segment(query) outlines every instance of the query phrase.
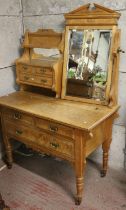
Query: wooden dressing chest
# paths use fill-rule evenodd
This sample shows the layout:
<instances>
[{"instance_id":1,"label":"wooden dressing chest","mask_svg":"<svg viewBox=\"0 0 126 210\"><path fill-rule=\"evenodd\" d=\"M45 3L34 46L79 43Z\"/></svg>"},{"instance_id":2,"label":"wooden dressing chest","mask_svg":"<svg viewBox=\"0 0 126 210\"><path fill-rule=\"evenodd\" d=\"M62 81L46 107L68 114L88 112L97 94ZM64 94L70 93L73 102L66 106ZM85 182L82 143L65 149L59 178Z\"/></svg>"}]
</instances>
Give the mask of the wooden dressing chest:
<instances>
[{"instance_id":1,"label":"wooden dressing chest","mask_svg":"<svg viewBox=\"0 0 126 210\"><path fill-rule=\"evenodd\" d=\"M82 199L83 186L84 182L84 172L86 164L86 158L101 145L103 149L103 166L101 175L105 177L108 166L108 154L112 138L112 125L119 108L117 101L119 54L120 50L119 45L120 32L117 28L117 21L120 15L119 13L100 6L96 4L93 6L89 4L65 15L66 20L65 41L64 35L48 30L40 30L34 33L26 32L23 45L24 49L23 56L16 61L17 82L21 87L20 91L1 97L0 102L1 117L3 137L7 158L7 164L10 169L13 161L12 152L11 139L15 139L27 145L36 151L44 152L69 161L73 166L75 170L77 194L75 199L76 204L80 204ZM40 48L53 49L53 53L51 56L35 53L34 48ZM46 96L40 93L43 88L47 90L49 89L54 92L56 97ZM58 48L60 53L58 57L55 57L54 48ZM39 88L37 94L35 91L36 86ZM64 63L62 54L64 51Z\"/></svg>"}]
</instances>

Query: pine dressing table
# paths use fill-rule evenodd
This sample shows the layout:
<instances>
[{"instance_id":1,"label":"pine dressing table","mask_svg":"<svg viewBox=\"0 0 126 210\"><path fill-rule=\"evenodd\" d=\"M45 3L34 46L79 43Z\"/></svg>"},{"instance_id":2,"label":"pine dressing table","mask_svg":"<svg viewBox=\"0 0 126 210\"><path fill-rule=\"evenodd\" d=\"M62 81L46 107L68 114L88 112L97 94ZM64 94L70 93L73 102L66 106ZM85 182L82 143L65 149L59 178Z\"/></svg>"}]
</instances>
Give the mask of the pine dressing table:
<instances>
[{"instance_id":1,"label":"pine dressing table","mask_svg":"<svg viewBox=\"0 0 126 210\"><path fill-rule=\"evenodd\" d=\"M103 149L103 168L101 173L102 177L106 175L108 164L108 154L112 137L112 127L113 121L117 116L117 112L119 108L117 101L119 54L120 50L119 46L120 32L117 28L117 21L120 14L114 11L107 9L96 4L92 5L88 4L65 15L66 20L65 39L59 34L47 31L45 37L45 31L40 31L36 33L26 33L24 43L24 56L16 61L17 70L17 82L20 84L21 90L0 98L0 104L3 139L6 151L8 168L11 168L13 160L12 155L11 139L13 138L24 143L36 151L39 151L62 158L71 162L75 170L77 193L75 201L79 205L82 199L83 186L84 182L84 172L86 164L86 158L101 145ZM64 62L62 57L56 58L54 62L50 64L50 58L44 57L34 53L33 48L58 48L62 54L64 51ZM52 90L56 93L55 97L46 96L40 93L40 89L43 88ZM37 86L39 89L37 93L33 90ZM62 79L62 88L61 85L61 77Z\"/></svg>"}]
</instances>

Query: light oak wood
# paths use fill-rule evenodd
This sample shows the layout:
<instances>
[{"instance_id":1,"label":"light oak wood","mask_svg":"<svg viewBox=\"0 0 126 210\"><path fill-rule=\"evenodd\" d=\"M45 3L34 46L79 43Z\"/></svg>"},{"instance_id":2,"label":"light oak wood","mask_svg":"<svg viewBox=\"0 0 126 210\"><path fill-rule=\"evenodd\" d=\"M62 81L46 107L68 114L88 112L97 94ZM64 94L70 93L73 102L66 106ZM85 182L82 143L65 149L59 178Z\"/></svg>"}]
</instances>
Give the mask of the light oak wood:
<instances>
[{"instance_id":1,"label":"light oak wood","mask_svg":"<svg viewBox=\"0 0 126 210\"><path fill-rule=\"evenodd\" d=\"M89 4L65 15L66 21L66 35L64 41L64 34L54 32L51 30L40 30L34 33L26 31L23 45L24 49L24 52L22 57L16 61L17 73L17 83L20 84L20 91L1 97L0 98L0 113L2 126L3 138L7 159L7 164L10 169L13 161L11 143L11 139L15 139L25 144L34 150L58 157L69 161L73 165L75 172L77 194L75 200L77 205L81 204L84 182L84 175L86 164L86 158L101 145L103 150L103 164L101 176L106 176L108 165L108 158L109 150L112 139L112 125L114 120L117 116L119 106L117 102L118 90L118 77L119 55L119 45L120 31L117 30L117 21L120 15L119 13L95 4L95 10L89 10ZM108 85L106 93L106 100L102 102L74 97L66 96L66 74L68 43L68 31L70 28L81 29L111 29L113 34L111 52L109 62ZM62 55L60 59L54 58L48 58L35 54L33 49L33 48L58 48L62 54L64 52L64 71L62 77L62 64L63 62ZM40 90L44 87L47 90L52 90L56 92L56 97L42 95ZM62 99L60 98L61 92L61 79L62 81Z\"/></svg>"},{"instance_id":2,"label":"light oak wood","mask_svg":"<svg viewBox=\"0 0 126 210\"><path fill-rule=\"evenodd\" d=\"M24 90L24 84L30 86L30 85L45 88L51 89L52 91L56 92L56 97L59 98L61 94L61 89L62 67L63 61L62 57L62 53L58 58L55 58L55 56L50 57L44 56L40 54L35 53L34 48L42 48L46 49L57 48L61 54L63 51L64 44L63 41L63 35L64 34L55 32L52 30L46 30L42 29L32 33L27 31L26 31L23 45L22 45L24 49L24 52L21 58L16 60L16 68L17 78L16 80L19 85L21 85L21 90Z\"/></svg>"}]
</instances>

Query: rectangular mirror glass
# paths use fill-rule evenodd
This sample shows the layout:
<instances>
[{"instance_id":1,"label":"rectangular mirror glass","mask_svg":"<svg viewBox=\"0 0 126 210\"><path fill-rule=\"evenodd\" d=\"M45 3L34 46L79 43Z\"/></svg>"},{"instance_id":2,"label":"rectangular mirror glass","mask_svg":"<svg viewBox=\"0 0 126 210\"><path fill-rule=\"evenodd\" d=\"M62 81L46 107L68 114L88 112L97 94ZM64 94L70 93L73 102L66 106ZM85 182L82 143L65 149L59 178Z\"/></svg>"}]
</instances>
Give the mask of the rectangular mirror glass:
<instances>
[{"instance_id":1,"label":"rectangular mirror glass","mask_svg":"<svg viewBox=\"0 0 126 210\"><path fill-rule=\"evenodd\" d=\"M67 74L66 91L66 95L69 96L80 97L89 99L93 99L99 101L104 101L106 96L106 91L108 71L108 66L110 50L111 42L111 37L112 31L110 30L102 30L96 29L92 30L79 30L71 29L73 30L69 30L68 37L68 44L69 42L68 51Z\"/></svg>"}]
</instances>

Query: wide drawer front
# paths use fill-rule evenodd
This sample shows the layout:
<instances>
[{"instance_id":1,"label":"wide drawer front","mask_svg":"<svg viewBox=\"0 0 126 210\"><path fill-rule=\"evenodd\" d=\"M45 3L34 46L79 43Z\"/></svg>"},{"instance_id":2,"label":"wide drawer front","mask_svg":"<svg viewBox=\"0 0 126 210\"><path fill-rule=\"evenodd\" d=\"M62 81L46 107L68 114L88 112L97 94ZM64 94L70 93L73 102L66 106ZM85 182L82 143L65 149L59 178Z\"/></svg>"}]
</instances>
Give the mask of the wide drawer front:
<instances>
[{"instance_id":1,"label":"wide drawer front","mask_svg":"<svg viewBox=\"0 0 126 210\"><path fill-rule=\"evenodd\" d=\"M37 128L36 130L35 130L28 127L16 124L14 124L8 121L5 121L7 129L7 133L11 136L16 138L18 141L18 139L23 141L27 143L36 147L39 147L41 151L43 147L44 148L49 152L54 155L59 154L59 153L65 157L73 158L74 156L74 146L73 142L68 139L65 139L61 137L54 135L49 134L45 132L38 132Z\"/></svg>"},{"instance_id":2,"label":"wide drawer front","mask_svg":"<svg viewBox=\"0 0 126 210\"><path fill-rule=\"evenodd\" d=\"M36 127L37 127L41 129L43 129L49 131L53 133L55 133L71 138L75 137L74 136L74 134L73 129L63 125L57 123L51 122L47 120L39 119L38 120L36 117L35 122Z\"/></svg>"},{"instance_id":3,"label":"wide drawer front","mask_svg":"<svg viewBox=\"0 0 126 210\"><path fill-rule=\"evenodd\" d=\"M24 139L24 141L36 142L38 140L39 134L38 132L31 128L29 128L26 126L24 126L20 124L13 123L7 120L4 120L7 130L6 132L13 137L15 137L17 140Z\"/></svg>"},{"instance_id":4,"label":"wide drawer front","mask_svg":"<svg viewBox=\"0 0 126 210\"><path fill-rule=\"evenodd\" d=\"M53 83L52 78L53 77L43 77L31 75L25 74L20 74L19 79L20 80L23 82L28 83L26 82L33 84L38 84L40 86L46 87L50 87L51 88Z\"/></svg>"},{"instance_id":5,"label":"wide drawer front","mask_svg":"<svg viewBox=\"0 0 126 210\"><path fill-rule=\"evenodd\" d=\"M2 110L3 116L4 114L4 119L10 120L15 123L22 123L28 125L33 125L34 123L33 119L32 117L28 115L12 109L7 108L3 108Z\"/></svg>"},{"instance_id":6,"label":"wide drawer front","mask_svg":"<svg viewBox=\"0 0 126 210\"><path fill-rule=\"evenodd\" d=\"M65 156L74 157L74 146L73 142L67 139L67 140L61 137L53 135L47 134L43 132L43 133L39 139L39 141L38 139L40 145L42 145L52 151L53 151L64 154Z\"/></svg>"}]
</instances>

